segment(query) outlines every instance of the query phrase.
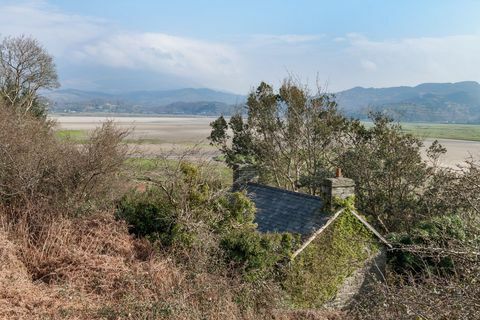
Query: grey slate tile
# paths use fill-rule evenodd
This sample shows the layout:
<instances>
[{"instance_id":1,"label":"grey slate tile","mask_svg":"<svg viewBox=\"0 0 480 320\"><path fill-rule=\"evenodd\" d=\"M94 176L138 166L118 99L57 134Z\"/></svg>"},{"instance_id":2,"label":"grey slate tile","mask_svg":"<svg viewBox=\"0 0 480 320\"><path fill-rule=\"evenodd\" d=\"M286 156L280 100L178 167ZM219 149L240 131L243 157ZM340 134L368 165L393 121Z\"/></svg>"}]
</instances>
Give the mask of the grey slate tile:
<instances>
[{"instance_id":1,"label":"grey slate tile","mask_svg":"<svg viewBox=\"0 0 480 320\"><path fill-rule=\"evenodd\" d=\"M290 232L299 234L303 236L307 236L316 231L328 221L329 216L322 211L323 203L319 197L285 190L255 183L249 183L245 186L248 197L256 204L257 212L255 221L258 225L259 232Z\"/></svg>"}]
</instances>

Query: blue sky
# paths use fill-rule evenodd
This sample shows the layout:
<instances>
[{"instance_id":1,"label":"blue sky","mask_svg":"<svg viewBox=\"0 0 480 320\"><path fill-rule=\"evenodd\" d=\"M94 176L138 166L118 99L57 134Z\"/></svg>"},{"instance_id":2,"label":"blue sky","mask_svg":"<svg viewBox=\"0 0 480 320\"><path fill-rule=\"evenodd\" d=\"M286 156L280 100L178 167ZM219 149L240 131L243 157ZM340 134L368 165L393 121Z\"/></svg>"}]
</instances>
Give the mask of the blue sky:
<instances>
[{"instance_id":1,"label":"blue sky","mask_svg":"<svg viewBox=\"0 0 480 320\"><path fill-rule=\"evenodd\" d=\"M316 84L327 85L329 90L336 91L356 86L377 87L417 84L423 82L450 82L468 80L480 81L480 1L471 0L401 1L372 0L330 1L284 0L244 1L141 1L103 0L63 1L59 0L41 1L16 1L0 0L0 31L3 36L25 34L37 37L55 57L63 87L105 91L166 89L184 87L207 87L240 93L245 93L262 80L278 85L282 79L291 74L312 86Z\"/></svg>"}]
</instances>

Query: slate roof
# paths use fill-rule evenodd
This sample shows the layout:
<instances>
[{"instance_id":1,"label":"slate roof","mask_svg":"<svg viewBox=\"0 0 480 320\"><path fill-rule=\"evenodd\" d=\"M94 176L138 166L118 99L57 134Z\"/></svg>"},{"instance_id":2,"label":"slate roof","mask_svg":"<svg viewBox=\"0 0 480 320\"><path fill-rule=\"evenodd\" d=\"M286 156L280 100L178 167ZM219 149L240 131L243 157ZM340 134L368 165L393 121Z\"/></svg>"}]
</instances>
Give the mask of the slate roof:
<instances>
[{"instance_id":1,"label":"slate roof","mask_svg":"<svg viewBox=\"0 0 480 320\"><path fill-rule=\"evenodd\" d=\"M319 197L301 193L294 192L250 182L245 186L248 197L255 203L257 210L255 221L258 225L258 230L262 232L286 232L297 233L303 236L307 236L313 233L321 227L326 224L330 216L322 212L323 203Z\"/></svg>"}]
</instances>

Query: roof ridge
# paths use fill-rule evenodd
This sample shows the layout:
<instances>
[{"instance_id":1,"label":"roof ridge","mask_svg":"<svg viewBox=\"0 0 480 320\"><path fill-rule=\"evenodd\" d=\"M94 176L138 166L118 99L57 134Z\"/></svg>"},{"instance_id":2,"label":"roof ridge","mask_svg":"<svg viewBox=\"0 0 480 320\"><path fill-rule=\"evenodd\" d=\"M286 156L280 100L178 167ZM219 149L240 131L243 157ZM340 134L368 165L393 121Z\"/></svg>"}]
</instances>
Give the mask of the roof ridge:
<instances>
[{"instance_id":1,"label":"roof ridge","mask_svg":"<svg viewBox=\"0 0 480 320\"><path fill-rule=\"evenodd\" d=\"M348 209L345 207L337 211L334 215L329 218L327 222L307 238L307 240L303 243L299 249L298 249L292 254L291 259L293 259L299 254L319 235L344 212ZM384 237L359 214L356 210L353 209L348 211L365 226L371 232L383 243L389 248L392 249L393 247Z\"/></svg>"},{"instance_id":2,"label":"roof ridge","mask_svg":"<svg viewBox=\"0 0 480 320\"><path fill-rule=\"evenodd\" d=\"M296 196L314 199L321 201L323 200L318 196L308 194L299 192L292 191L277 187L275 187L263 184L251 182L248 182L247 185L257 186L272 190L279 191L284 193L291 194Z\"/></svg>"}]
</instances>

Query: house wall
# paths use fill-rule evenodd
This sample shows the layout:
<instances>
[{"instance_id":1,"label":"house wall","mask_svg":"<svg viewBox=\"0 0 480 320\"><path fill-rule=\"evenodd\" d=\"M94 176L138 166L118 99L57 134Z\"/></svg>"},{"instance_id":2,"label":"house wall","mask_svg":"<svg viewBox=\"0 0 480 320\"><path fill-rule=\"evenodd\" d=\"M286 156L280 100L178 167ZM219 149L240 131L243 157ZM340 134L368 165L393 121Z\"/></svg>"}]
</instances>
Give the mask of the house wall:
<instances>
[{"instance_id":1,"label":"house wall","mask_svg":"<svg viewBox=\"0 0 480 320\"><path fill-rule=\"evenodd\" d=\"M285 271L285 279L282 286L290 295L292 304L296 307L305 308L311 308L322 307L338 298L337 305L347 302L361 287L363 283L360 270L364 268L373 257L377 255L381 247L374 235L355 217L349 212L344 213L293 260ZM354 275L359 272L359 277ZM367 274L366 269L363 275Z\"/></svg>"},{"instance_id":2,"label":"house wall","mask_svg":"<svg viewBox=\"0 0 480 320\"><path fill-rule=\"evenodd\" d=\"M336 294L334 299L326 303L324 307L339 309L346 307L355 300L355 298L368 290L369 286L379 281L383 281L386 267L386 247L382 245L378 251L372 252L370 257L365 261L364 266L357 269L350 276L346 278Z\"/></svg>"}]
</instances>

